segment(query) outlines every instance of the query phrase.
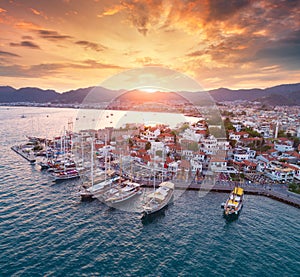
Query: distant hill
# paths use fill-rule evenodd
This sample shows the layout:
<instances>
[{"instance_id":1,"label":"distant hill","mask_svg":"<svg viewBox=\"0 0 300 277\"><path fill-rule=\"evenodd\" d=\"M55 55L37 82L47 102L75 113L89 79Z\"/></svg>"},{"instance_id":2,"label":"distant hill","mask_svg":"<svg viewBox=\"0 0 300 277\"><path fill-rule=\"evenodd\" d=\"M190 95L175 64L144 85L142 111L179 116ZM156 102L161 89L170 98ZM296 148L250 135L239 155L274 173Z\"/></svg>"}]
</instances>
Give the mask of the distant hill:
<instances>
[{"instance_id":1,"label":"distant hill","mask_svg":"<svg viewBox=\"0 0 300 277\"><path fill-rule=\"evenodd\" d=\"M59 95L60 94L53 90L44 90L37 88L30 88L30 87L18 89L18 90L8 86L1 86L0 89L0 103L26 102L46 103L49 102L55 101Z\"/></svg>"},{"instance_id":2,"label":"distant hill","mask_svg":"<svg viewBox=\"0 0 300 277\"><path fill-rule=\"evenodd\" d=\"M74 90L67 91L63 93L59 93L53 90L46 90L30 87L18 89L8 86L0 86L0 103L14 103L18 102L39 103L67 104L96 103L109 102L122 94L122 91L111 90L101 87L95 87L81 88ZM300 105L300 83L295 84L280 85L264 89L255 88L253 89L245 89L233 90L225 88L221 88L208 91L208 93L198 92L180 92L179 94L194 104L211 102L212 101L220 102L225 101L234 101L238 100L255 101L261 102L262 104L277 105ZM127 94L131 99L140 101L140 99L157 101L158 99L166 101L177 100L174 97L175 93L143 93L143 97L139 92L138 98L133 91L129 94ZM122 96L118 99L122 101Z\"/></svg>"},{"instance_id":3,"label":"distant hill","mask_svg":"<svg viewBox=\"0 0 300 277\"><path fill-rule=\"evenodd\" d=\"M214 100L219 102L222 101L232 101L239 100L256 101L260 102L264 104L275 105L300 105L300 83L295 84L291 84L275 86L270 88L262 89L246 89L232 90L224 88L221 88L209 91L210 95L214 98Z\"/></svg>"}]
</instances>

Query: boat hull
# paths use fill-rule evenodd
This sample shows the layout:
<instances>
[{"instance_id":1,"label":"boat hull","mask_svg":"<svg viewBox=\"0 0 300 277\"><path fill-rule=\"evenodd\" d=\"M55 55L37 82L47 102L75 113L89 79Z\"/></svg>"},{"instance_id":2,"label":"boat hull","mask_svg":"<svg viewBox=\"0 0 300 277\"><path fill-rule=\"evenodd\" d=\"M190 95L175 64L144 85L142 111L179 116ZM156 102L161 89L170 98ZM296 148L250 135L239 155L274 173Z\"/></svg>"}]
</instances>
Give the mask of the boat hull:
<instances>
[{"instance_id":1,"label":"boat hull","mask_svg":"<svg viewBox=\"0 0 300 277\"><path fill-rule=\"evenodd\" d=\"M152 209L144 209L144 212L143 210L141 218L143 219L150 216L154 215L163 210L168 206L173 198L173 191L172 193L168 198L165 203L161 204L163 205L158 205L158 206Z\"/></svg>"},{"instance_id":2,"label":"boat hull","mask_svg":"<svg viewBox=\"0 0 300 277\"><path fill-rule=\"evenodd\" d=\"M132 198L140 193L140 190L139 190L132 192L132 193L122 197L116 197L112 199L107 199L106 202L109 203L113 204L120 203L124 202Z\"/></svg>"}]
</instances>

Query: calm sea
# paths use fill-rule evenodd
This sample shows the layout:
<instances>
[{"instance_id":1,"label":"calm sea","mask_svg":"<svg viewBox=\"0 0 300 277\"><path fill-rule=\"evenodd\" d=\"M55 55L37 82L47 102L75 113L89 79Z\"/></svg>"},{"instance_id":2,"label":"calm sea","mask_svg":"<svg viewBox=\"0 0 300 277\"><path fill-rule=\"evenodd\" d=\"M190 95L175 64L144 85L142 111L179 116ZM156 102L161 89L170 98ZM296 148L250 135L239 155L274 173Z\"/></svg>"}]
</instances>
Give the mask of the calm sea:
<instances>
[{"instance_id":1,"label":"calm sea","mask_svg":"<svg viewBox=\"0 0 300 277\"><path fill-rule=\"evenodd\" d=\"M164 211L146 221L141 221L139 213L126 212L108 207L96 200L92 202L81 202L77 194L80 182L74 181L55 184L46 173L41 173L38 166L32 166L22 158L10 150L11 145L25 141L25 135L41 135L50 137L63 131L69 119L76 118L77 111L72 109L0 107L0 272L0 276L300 276L300 214L298 209L264 197L246 195L245 205L238 220L228 221L222 216L220 205L228 195L219 193L210 193L202 195L195 191L187 191ZM23 113L26 117L20 118Z\"/></svg>"}]
</instances>

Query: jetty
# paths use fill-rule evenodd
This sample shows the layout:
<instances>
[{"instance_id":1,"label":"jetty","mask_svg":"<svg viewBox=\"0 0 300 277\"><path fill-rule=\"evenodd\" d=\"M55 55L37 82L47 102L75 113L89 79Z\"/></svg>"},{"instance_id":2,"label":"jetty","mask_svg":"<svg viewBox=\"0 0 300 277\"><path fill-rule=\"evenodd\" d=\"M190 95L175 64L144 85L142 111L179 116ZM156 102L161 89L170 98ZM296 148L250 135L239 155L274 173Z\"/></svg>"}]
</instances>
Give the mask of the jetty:
<instances>
[{"instance_id":1,"label":"jetty","mask_svg":"<svg viewBox=\"0 0 300 277\"><path fill-rule=\"evenodd\" d=\"M275 191L270 188L245 186L242 186L245 194L252 195L258 195L268 197L273 199L290 205L295 207L300 208L300 197L295 197L287 192L285 194L280 192ZM175 186L175 189L182 190L186 190L207 191L216 192L229 193L233 190L234 186L225 184L226 185L215 185L212 183L198 183L192 182L191 184L176 182L174 182ZM151 184L143 184L142 187L151 187Z\"/></svg>"},{"instance_id":2,"label":"jetty","mask_svg":"<svg viewBox=\"0 0 300 277\"><path fill-rule=\"evenodd\" d=\"M32 164L34 164L36 162L36 158L35 157L32 153L25 151L24 150L22 147L23 146L12 146L11 149L18 154L24 158Z\"/></svg>"},{"instance_id":3,"label":"jetty","mask_svg":"<svg viewBox=\"0 0 300 277\"><path fill-rule=\"evenodd\" d=\"M278 201L291 205L295 207L300 208L300 197L294 197L287 192L286 194L272 190L271 188L262 188L247 186L242 186L245 194L254 195L259 195L271 198ZM223 185L214 185L200 184L192 183L189 187L184 186L180 186L178 183L176 187L178 189L199 190L206 191L219 192L230 193L234 187L235 186Z\"/></svg>"}]
</instances>

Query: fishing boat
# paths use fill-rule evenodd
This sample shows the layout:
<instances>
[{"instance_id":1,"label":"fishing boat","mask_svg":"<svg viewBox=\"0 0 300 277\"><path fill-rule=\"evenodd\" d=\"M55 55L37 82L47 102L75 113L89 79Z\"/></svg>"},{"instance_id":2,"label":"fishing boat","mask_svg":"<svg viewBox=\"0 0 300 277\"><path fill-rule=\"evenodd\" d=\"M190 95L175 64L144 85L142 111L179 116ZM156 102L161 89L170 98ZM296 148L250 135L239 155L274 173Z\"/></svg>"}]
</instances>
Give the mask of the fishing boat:
<instances>
[{"instance_id":1,"label":"fishing boat","mask_svg":"<svg viewBox=\"0 0 300 277\"><path fill-rule=\"evenodd\" d=\"M243 188L239 187L234 187L233 191L230 194L227 200L224 205L222 205L224 210L224 214L225 216L238 215L240 212L243 206L243 202L244 192Z\"/></svg>"},{"instance_id":2,"label":"fishing boat","mask_svg":"<svg viewBox=\"0 0 300 277\"><path fill-rule=\"evenodd\" d=\"M139 183L132 182L128 180L121 184L121 186L117 186L111 189L108 196L105 200L106 203L112 203L110 204L116 203L120 203L125 201L131 198L140 193L141 188Z\"/></svg>"},{"instance_id":3,"label":"fishing boat","mask_svg":"<svg viewBox=\"0 0 300 277\"><path fill-rule=\"evenodd\" d=\"M147 195L146 203L143 206L142 218L150 214L152 214L160 210L161 210L168 205L172 198L174 191L174 187L175 189L174 183L168 181L166 182L162 182L157 189L153 192Z\"/></svg>"}]
</instances>

